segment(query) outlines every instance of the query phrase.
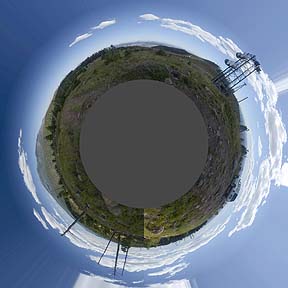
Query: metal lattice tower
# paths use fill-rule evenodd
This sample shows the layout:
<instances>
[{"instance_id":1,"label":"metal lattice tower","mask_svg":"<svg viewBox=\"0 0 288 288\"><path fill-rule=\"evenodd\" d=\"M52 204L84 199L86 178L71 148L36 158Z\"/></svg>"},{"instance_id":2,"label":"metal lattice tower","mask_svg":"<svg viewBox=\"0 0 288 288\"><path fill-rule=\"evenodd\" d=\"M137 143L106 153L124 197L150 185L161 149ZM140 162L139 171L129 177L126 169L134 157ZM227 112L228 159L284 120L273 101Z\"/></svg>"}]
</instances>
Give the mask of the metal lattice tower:
<instances>
[{"instance_id":1,"label":"metal lattice tower","mask_svg":"<svg viewBox=\"0 0 288 288\"><path fill-rule=\"evenodd\" d=\"M249 53L236 53L237 61L232 61L228 59L225 60L225 64L229 67L217 74L212 80L215 85L219 90L227 95L228 94L235 92L240 89L246 85L243 81L250 75L255 72L260 73L261 69L260 67L260 63L256 60L256 56Z\"/></svg>"}]
</instances>

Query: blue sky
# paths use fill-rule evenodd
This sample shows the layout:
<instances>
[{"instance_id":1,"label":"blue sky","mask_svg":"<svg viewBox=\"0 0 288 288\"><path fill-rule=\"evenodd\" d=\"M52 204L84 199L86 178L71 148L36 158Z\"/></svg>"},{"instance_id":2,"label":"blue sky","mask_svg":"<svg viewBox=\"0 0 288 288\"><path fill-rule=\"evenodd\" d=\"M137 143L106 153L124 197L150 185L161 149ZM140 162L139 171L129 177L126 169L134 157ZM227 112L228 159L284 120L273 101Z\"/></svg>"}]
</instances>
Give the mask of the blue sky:
<instances>
[{"instance_id":1,"label":"blue sky","mask_svg":"<svg viewBox=\"0 0 288 288\"><path fill-rule=\"evenodd\" d=\"M111 278L111 271L106 267L97 266L93 259L98 258L98 248L92 251L80 247L76 236L72 239L61 239L57 228L70 221L57 207L44 190L36 173L34 149L36 134L53 93L63 77L89 55L101 48L113 44L141 40L157 40L183 47L222 65L225 56L208 43L182 32L161 27L162 23L167 24L167 18L193 23L213 35L231 39L242 49L256 54L265 71L278 86L279 100L273 107L263 99L267 111L275 106L282 117L284 124L288 124L287 91L286 93L288 66L286 33L287 21L286 14L288 4L284 1L240 1L205 1L144 1L140 3L131 1L97 1L50 1L44 5L38 1L4 1L0 5L0 49L2 58L0 63L1 101L0 107L2 147L0 157L3 167L0 179L2 198L0 211L2 232L1 243L0 266L5 272L0 274L0 285L5 287L86 287L98 285ZM250 136L254 146L254 180L250 179L252 185L264 185L259 188L263 193L253 194L255 198L249 205L245 201L226 208L212 228L221 224L239 206L240 212L234 213L225 230L207 244L191 253L180 254L180 250L193 248L188 240L171 247L174 252L164 257L159 251L157 260L165 262L161 268L152 263L149 269L138 272L132 269L123 280L129 285L145 276L145 283L151 287L195 287L197 281L199 287L286 287L287 280L288 252L286 245L288 234L286 228L288 191L286 186L274 186L275 180L283 184L283 177L272 175L270 194L265 193L264 181L259 181L259 171L262 166L262 180L274 163L260 166L269 155L269 140L264 127L264 112L259 108L261 101L250 86L238 94L239 99L249 94L249 100L243 103L242 109L251 130ZM267 203L259 208L252 225L228 237L228 233L237 227L243 211L250 213L260 194ZM17 140L22 128L21 147L28 155L22 164L22 175L18 166ZM30 170L40 203L35 202L23 181L23 174L30 191L34 191L27 173L27 165ZM92 36L69 47L77 36L93 32ZM161 20L146 21L138 17L149 12ZM102 23L115 19L116 23L101 29L90 29ZM280 141L274 141L276 153L282 147ZM32 211L38 213L46 225L41 224ZM263 147L262 155L259 157L259 136ZM169 278L162 270L172 271L173 277ZM270 124L274 127L276 118L272 114ZM287 145L283 143L283 155L287 155ZM282 134L273 133L270 142ZM88 271L93 274L91 279L83 275ZM167 260L174 257L175 261L167 266ZM164 286L154 286L161 282ZM57 217L55 210L62 215ZM263 76L262 82L268 80ZM265 82L266 88L271 84Z\"/></svg>"}]
</instances>

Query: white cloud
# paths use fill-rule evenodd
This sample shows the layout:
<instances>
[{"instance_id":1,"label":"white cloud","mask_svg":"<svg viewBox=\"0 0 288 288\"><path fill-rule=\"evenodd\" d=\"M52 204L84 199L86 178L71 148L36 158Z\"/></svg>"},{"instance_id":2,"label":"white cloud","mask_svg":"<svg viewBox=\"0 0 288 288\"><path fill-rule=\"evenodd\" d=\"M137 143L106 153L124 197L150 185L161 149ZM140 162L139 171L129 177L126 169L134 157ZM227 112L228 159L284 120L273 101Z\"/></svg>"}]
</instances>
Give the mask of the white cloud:
<instances>
[{"instance_id":1,"label":"white cloud","mask_svg":"<svg viewBox=\"0 0 288 288\"><path fill-rule=\"evenodd\" d=\"M49 229L46 223L38 212L34 209L33 208L33 213L34 215L46 230L47 230Z\"/></svg>"},{"instance_id":2,"label":"white cloud","mask_svg":"<svg viewBox=\"0 0 288 288\"><path fill-rule=\"evenodd\" d=\"M183 265L179 266L179 262L188 254L196 250L205 245L223 231L230 218L228 218L222 224L209 223L212 225L207 225L194 235L193 242L190 238L182 240L181 244L177 245L174 243L161 247L147 249L143 248L142 249L136 248L130 248L125 270L131 272L138 272L152 270L151 272L154 276L158 275L158 276L167 274L167 271L173 272L173 276L188 267L183 261ZM116 244L114 243L107 251L100 264L107 267L113 267L116 248ZM97 262L99 260L99 256L96 257L91 255L88 257L93 261ZM123 259L124 255L119 255L119 264ZM103 245L102 252L104 249L105 245Z\"/></svg>"},{"instance_id":3,"label":"white cloud","mask_svg":"<svg viewBox=\"0 0 288 288\"><path fill-rule=\"evenodd\" d=\"M168 29L181 32L197 38L202 42L207 42L216 48L221 52L226 55L230 57L234 57L236 51L238 52L242 50L232 41L228 38L224 38L221 36L217 37L210 33L204 30L199 26L193 24L187 21L171 19L167 18L163 18L161 21L161 26Z\"/></svg>"},{"instance_id":4,"label":"white cloud","mask_svg":"<svg viewBox=\"0 0 288 288\"><path fill-rule=\"evenodd\" d=\"M258 99L263 111L266 132L269 143L269 149L268 158L264 159L257 172L256 176L252 173L256 168L254 158L248 156L247 160L247 178L243 184L242 190L237 199L233 204L234 212L241 212L242 213L239 221L229 234L229 237L234 233L252 225L259 207L264 203L269 193L271 180L275 180L280 185L285 185L288 183L282 179L287 179L288 162L282 166L282 155L283 145L287 139L286 132L279 113L276 108L278 95L275 87L273 83L263 71L260 75L252 75L249 81L256 92ZM230 216L219 218L226 206L221 212L199 231L195 234L193 240L187 238L181 241L181 245L172 244L162 247L148 249L130 248L126 268L127 272L139 272L149 270L150 274L166 275L168 271L174 271L175 275L180 271L187 268L178 264L186 255L194 251L207 244L224 230L230 220ZM235 52L241 51L239 47L230 39L221 37L217 37L204 30L198 26L186 21L166 18L162 19L153 15L162 27L187 34L197 38L201 41L214 46L228 57L235 58ZM101 254L105 248L107 241L86 230L81 225L77 224L65 235L73 245L87 250L89 258L93 261L98 261ZM63 232L73 219L58 205L53 214L49 212L42 206L42 213L48 224L53 228ZM115 242L111 244L100 265L109 267L113 267L116 248ZM191 287L190 283L184 282L185 286L179 286L180 284L173 286L168 286L165 283L165 287ZM147 22L149 17L152 21L152 14L143 14L151 16L146 16ZM17 143L21 142L22 130ZM18 143L19 159L21 150ZM121 254L119 260L121 262L124 256ZM21 167L26 165L26 159L24 156L24 160L25 165L21 164ZM266 139L262 137L261 146ZM21 169L22 175L27 169ZM28 185L33 188L32 184L25 184ZM169 281L169 285L174 283ZM90 287L88 286L78 286L81 287ZM25 177L29 179L29 175Z\"/></svg>"},{"instance_id":5,"label":"white cloud","mask_svg":"<svg viewBox=\"0 0 288 288\"><path fill-rule=\"evenodd\" d=\"M282 165L281 172L278 179L280 185L288 187L288 164L287 162Z\"/></svg>"},{"instance_id":6,"label":"white cloud","mask_svg":"<svg viewBox=\"0 0 288 288\"><path fill-rule=\"evenodd\" d=\"M114 20L109 20L101 22L100 24L91 28L93 30L101 30L109 26L116 24L116 19L112 19ZM79 42L84 40L92 36L94 34L90 31L88 32L78 36L74 39L72 43L69 44L69 47L71 47Z\"/></svg>"},{"instance_id":7,"label":"white cloud","mask_svg":"<svg viewBox=\"0 0 288 288\"><path fill-rule=\"evenodd\" d=\"M158 275L168 278L175 275L181 271L187 269L188 265L184 259L186 255L194 251L207 244L225 229L226 225L231 218L228 216L222 221L217 222L217 218L212 219L208 224L195 234L192 242L189 237L182 240L180 244L171 243L170 245L147 249L130 247L125 271L129 272L140 273L149 270L149 274L154 272L154 276ZM77 223L64 237L77 247L86 249L88 258L97 263L104 250L108 240L98 236L90 232L81 225ZM46 208L41 207L42 214L45 220L52 228L58 230L60 234L71 224L73 220L59 204L55 202L50 212ZM101 266L113 268L117 248L117 244L112 242L101 262ZM85 276L83 279L78 281L78 285L83 284L95 283L91 279L88 281ZM124 253L120 253L119 258L119 268L122 265L125 257ZM91 287L89 286L76 286L76 288L81 287ZM174 286L177 287L186 287L184 286ZM172 286L163 286L166 287L174 287Z\"/></svg>"},{"instance_id":8,"label":"white cloud","mask_svg":"<svg viewBox=\"0 0 288 288\"><path fill-rule=\"evenodd\" d=\"M276 107L278 96L278 92L286 91L288 83L288 76L276 82L276 87L264 71L259 74L252 74L247 80L256 93L261 109L264 115L264 120L266 133L269 145L269 156L261 162L257 177L248 174L249 183L248 190L242 190L243 197L238 196L237 203L234 210L240 212L239 207L246 207L236 227L231 231L230 236L235 232L232 231L238 231L253 224L259 206L267 197L269 193L271 181L274 180L276 185L283 185L284 181L282 175L286 170L286 166L282 167L283 150L283 146L287 141L287 135L279 112ZM235 54L242 51L231 39L220 36L215 36L196 25L188 21L166 18L159 18L160 26L164 28L184 33L197 38L201 41L208 43L213 46L225 55L235 60L237 59ZM251 170L253 171L254 163ZM248 157L253 157L249 155Z\"/></svg>"},{"instance_id":9,"label":"white cloud","mask_svg":"<svg viewBox=\"0 0 288 288\"><path fill-rule=\"evenodd\" d=\"M256 185L249 191L248 191L246 200L243 204L243 206L246 206L237 224L229 233L230 238L234 233L239 231L252 225L254 221L259 208L263 202L268 196L270 189L270 164L268 159L265 159L261 164L259 169L259 173Z\"/></svg>"},{"instance_id":10,"label":"white cloud","mask_svg":"<svg viewBox=\"0 0 288 288\"><path fill-rule=\"evenodd\" d=\"M160 19L159 17L153 14L142 14L144 15L140 15L139 17L141 20L148 21L155 21Z\"/></svg>"},{"instance_id":11,"label":"white cloud","mask_svg":"<svg viewBox=\"0 0 288 288\"><path fill-rule=\"evenodd\" d=\"M197 38L203 42L207 42L217 48L221 52L225 54L230 57L234 57L234 51L241 51L239 47L229 38L217 37L210 33L202 29L201 27L191 23L192 22L177 19L165 18L161 18L153 14L146 14L138 16L141 20L148 21L159 20L160 26L164 28L172 30L181 32Z\"/></svg>"},{"instance_id":12,"label":"white cloud","mask_svg":"<svg viewBox=\"0 0 288 288\"><path fill-rule=\"evenodd\" d=\"M275 86L278 93L280 93L287 92L288 88L288 74L285 74L281 76L280 79L276 80L275 82Z\"/></svg>"},{"instance_id":13,"label":"white cloud","mask_svg":"<svg viewBox=\"0 0 288 288\"><path fill-rule=\"evenodd\" d=\"M152 284L147 287L152 288L192 288L189 280L185 279L181 279L183 280L176 280L170 281L164 284Z\"/></svg>"},{"instance_id":14,"label":"white cloud","mask_svg":"<svg viewBox=\"0 0 288 288\"><path fill-rule=\"evenodd\" d=\"M283 157L283 147L287 140L287 134L280 114L276 107L276 105L278 98L278 94L274 83L270 80L268 75L264 71L259 74L252 74L248 80L257 95L261 109L264 115L265 130L267 138L265 139L268 143L268 155L260 164L258 174L256 177L252 177L252 184L249 189L245 190L246 198L241 207L246 207L241 216L241 217L236 226L229 234L230 237L234 233L252 225L255 219L257 211L262 204L265 203L270 191L271 182L273 181L277 186L282 185L281 178L281 173Z\"/></svg>"},{"instance_id":15,"label":"white cloud","mask_svg":"<svg viewBox=\"0 0 288 288\"><path fill-rule=\"evenodd\" d=\"M230 220L230 216L226 216L219 219L220 214L213 219L199 231L194 236L193 241L190 239L184 239L179 246L172 243L168 246L148 249L130 248L126 268L127 272L139 272L149 270L160 275L165 275L168 269L176 274L186 267L177 267L179 259L183 259L186 255L194 251L207 244L224 230L227 224ZM166 25L167 28L183 32L194 36L205 42L205 41L216 47L222 52L229 56L235 54L235 51L242 51L229 39L215 36L195 25L186 21L165 18L160 20L160 25ZM90 251L88 257L93 261L98 261L101 254L105 248L107 240L102 239L86 230L80 225L76 224L70 232L65 235L74 245L86 249ZM116 243L112 243L102 260L101 265L109 267L113 266L116 247ZM65 226L58 221L64 222L61 219L43 212L48 223L53 227L60 230L62 232ZM249 193L241 194L238 198L246 205L251 204ZM249 222L253 213L247 212L247 217L245 217L245 223ZM253 177L246 183L250 183L249 190L253 189ZM123 255L120 255L119 261L123 260ZM251 164L253 169L253 161Z\"/></svg>"},{"instance_id":16,"label":"white cloud","mask_svg":"<svg viewBox=\"0 0 288 288\"><path fill-rule=\"evenodd\" d=\"M27 188L30 192L35 201L39 204L41 204L37 194L36 189L32 176L31 171L28 164L28 160L27 153L24 151L22 143L22 129L20 129L18 140L18 165L23 177L24 182Z\"/></svg>"},{"instance_id":17,"label":"white cloud","mask_svg":"<svg viewBox=\"0 0 288 288\"><path fill-rule=\"evenodd\" d=\"M100 24L91 28L91 29L96 30L100 29L100 30L112 25L116 24L116 19L112 19L114 20L109 20L101 22Z\"/></svg>"},{"instance_id":18,"label":"white cloud","mask_svg":"<svg viewBox=\"0 0 288 288\"><path fill-rule=\"evenodd\" d=\"M80 273L73 287L74 288L93 288L97 287L106 288L123 288L122 284L121 286L113 283L111 283L111 279L110 279L95 275L91 276Z\"/></svg>"},{"instance_id":19,"label":"white cloud","mask_svg":"<svg viewBox=\"0 0 288 288\"><path fill-rule=\"evenodd\" d=\"M126 271L131 272L139 272L149 270L153 273L153 269L156 274L161 275L166 275L168 270L174 275L187 268L188 265L182 259L188 254L198 249L209 242L225 229L226 225L229 221L230 217L218 224L217 223L217 217L213 220L197 233L195 235L192 242L190 238L182 240L181 245L175 245L175 243L166 246L155 248L151 248L148 250L144 248L135 248L131 247L129 250L129 256L126 265ZM65 236L71 243L80 248L86 249L88 253L87 257L93 261L98 262L100 256L104 250L108 240L102 238L90 232L81 225L77 223ZM43 215L46 221L52 228L57 230L61 233L66 229L73 220L56 202L57 206L52 208L53 212L49 212L43 206L41 209ZM114 264L115 255L117 248L117 244L112 242L101 262L102 266L111 268ZM119 263L123 263L125 255L122 252L119 256ZM55 208L57 207L56 212L55 214Z\"/></svg>"},{"instance_id":20,"label":"white cloud","mask_svg":"<svg viewBox=\"0 0 288 288\"><path fill-rule=\"evenodd\" d=\"M80 248L86 249L91 252L96 252L99 256L103 251L107 243L106 239L99 237L85 229L83 226L78 223L72 227L69 233L65 234L65 237L68 238L71 243ZM58 206L53 207L53 212L49 212L46 208L42 207L41 208L42 213L46 221L52 229L56 229L62 234L66 229L73 221L74 219L70 216L67 213L57 202L54 203ZM110 246L111 250L111 257L113 258L114 253L116 252L116 244L113 242ZM109 255L109 253L106 254Z\"/></svg>"},{"instance_id":21,"label":"white cloud","mask_svg":"<svg viewBox=\"0 0 288 288\"><path fill-rule=\"evenodd\" d=\"M41 209L43 215L46 221L51 227L52 229L56 229L61 233L65 231L68 226L66 222L62 219L59 222L59 219L58 219L50 213L42 206Z\"/></svg>"},{"instance_id":22,"label":"white cloud","mask_svg":"<svg viewBox=\"0 0 288 288\"><path fill-rule=\"evenodd\" d=\"M162 269L158 272L159 271L149 273L148 276L159 276L167 274L169 275L169 278L172 277L178 273L185 269L189 266L189 263L182 262L176 265L166 267Z\"/></svg>"},{"instance_id":23,"label":"white cloud","mask_svg":"<svg viewBox=\"0 0 288 288\"><path fill-rule=\"evenodd\" d=\"M266 133L269 139L269 159L271 163L271 179L275 180L278 186L278 177L280 173L282 165L283 151L283 145L287 140L286 130L285 129L280 115L275 106L268 104L264 112Z\"/></svg>"},{"instance_id":24,"label":"white cloud","mask_svg":"<svg viewBox=\"0 0 288 288\"><path fill-rule=\"evenodd\" d=\"M133 281L132 284L139 284L144 283L144 280L139 280L141 281Z\"/></svg>"},{"instance_id":25,"label":"white cloud","mask_svg":"<svg viewBox=\"0 0 288 288\"><path fill-rule=\"evenodd\" d=\"M258 136L258 153L259 159L262 155L262 150L263 146L262 145L261 138L262 137Z\"/></svg>"},{"instance_id":26,"label":"white cloud","mask_svg":"<svg viewBox=\"0 0 288 288\"><path fill-rule=\"evenodd\" d=\"M71 47L77 43L86 39L92 36L93 34L94 33L89 33L91 32L87 33L77 36L72 43L69 44L69 47Z\"/></svg>"},{"instance_id":27,"label":"white cloud","mask_svg":"<svg viewBox=\"0 0 288 288\"><path fill-rule=\"evenodd\" d=\"M110 279L96 275L87 275L80 273L73 287L74 288L92 288L96 287L107 288L120 288L124 287L124 286L113 283L114 281ZM152 288L198 288L198 286L195 279L195 282L194 280L195 285L191 286L190 281L187 279L184 279L180 280L172 280L164 284L152 284L145 286L145 287ZM133 284L144 284L143 281L134 281ZM125 287L127 287L126 284Z\"/></svg>"}]
</instances>

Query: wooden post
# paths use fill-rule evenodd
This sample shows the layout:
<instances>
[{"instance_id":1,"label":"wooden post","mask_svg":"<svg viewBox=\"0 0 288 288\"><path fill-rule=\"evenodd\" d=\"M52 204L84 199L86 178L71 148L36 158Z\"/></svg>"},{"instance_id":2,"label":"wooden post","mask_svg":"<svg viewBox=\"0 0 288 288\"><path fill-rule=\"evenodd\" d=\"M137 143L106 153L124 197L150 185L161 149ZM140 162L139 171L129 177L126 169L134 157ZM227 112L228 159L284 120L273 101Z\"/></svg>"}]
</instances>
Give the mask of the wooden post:
<instances>
[{"instance_id":1,"label":"wooden post","mask_svg":"<svg viewBox=\"0 0 288 288\"><path fill-rule=\"evenodd\" d=\"M117 263L119 254L120 242L120 234L118 234L118 242L116 255L115 259L114 272L114 277L116 275Z\"/></svg>"},{"instance_id":2,"label":"wooden post","mask_svg":"<svg viewBox=\"0 0 288 288\"><path fill-rule=\"evenodd\" d=\"M85 211L83 211L73 222L61 235L62 236L64 236L68 231L69 233L69 231L78 221L82 216L85 216L83 215L87 212Z\"/></svg>"},{"instance_id":3,"label":"wooden post","mask_svg":"<svg viewBox=\"0 0 288 288\"><path fill-rule=\"evenodd\" d=\"M110 241L111 243L113 236L114 238L115 232L113 232L109 240L108 244L107 244L105 249L100 258L98 262L99 265L100 263L100 262L102 258L105 254L110 244Z\"/></svg>"},{"instance_id":4,"label":"wooden post","mask_svg":"<svg viewBox=\"0 0 288 288\"><path fill-rule=\"evenodd\" d=\"M128 246L124 248L126 248L126 251L125 258L122 270L122 276L124 274L125 266L126 266L126 262L128 254L129 247Z\"/></svg>"},{"instance_id":5,"label":"wooden post","mask_svg":"<svg viewBox=\"0 0 288 288\"><path fill-rule=\"evenodd\" d=\"M65 231L60 235L63 236L68 232L69 232L69 231L78 221L78 219L79 221L81 217L83 217L86 212L89 208L90 207L89 204L86 204L86 206L82 213L76 218L73 222L66 230L67 231Z\"/></svg>"},{"instance_id":6,"label":"wooden post","mask_svg":"<svg viewBox=\"0 0 288 288\"><path fill-rule=\"evenodd\" d=\"M249 98L247 97L244 98L237 102L240 103L246 100L247 99Z\"/></svg>"}]
</instances>

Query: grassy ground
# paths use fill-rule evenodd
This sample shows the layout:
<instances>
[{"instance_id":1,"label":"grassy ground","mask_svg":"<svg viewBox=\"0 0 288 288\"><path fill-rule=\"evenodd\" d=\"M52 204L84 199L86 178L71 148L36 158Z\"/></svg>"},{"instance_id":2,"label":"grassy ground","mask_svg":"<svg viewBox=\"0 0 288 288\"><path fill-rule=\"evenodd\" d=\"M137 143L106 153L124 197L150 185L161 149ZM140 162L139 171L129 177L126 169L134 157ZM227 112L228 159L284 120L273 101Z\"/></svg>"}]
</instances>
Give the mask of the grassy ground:
<instances>
[{"instance_id":1,"label":"grassy ground","mask_svg":"<svg viewBox=\"0 0 288 288\"><path fill-rule=\"evenodd\" d=\"M128 241L130 246L144 246L149 247L157 245L162 241L169 242L196 229L218 212L225 203L225 193L233 178L239 171L241 153L239 125L240 118L238 104L234 96L224 96L213 85L210 80L219 68L211 62L193 55L178 55L176 51L167 51L164 47L160 48L128 47L130 48L107 49L87 59L64 79L55 95L45 118L41 141L43 153L48 155L46 169L42 174L57 175L48 181L59 182L51 186L58 189L53 195L57 195L59 201L63 201L74 216L80 215L87 202L90 207L81 222L95 232L109 239L113 231L121 232L122 236L121 241ZM110 88L120 83L137 79L149 79L165 82L176 87L192 99L201 111L206 124L209 137L209 153L205 169L194 187L181 198L158 209L135 209L124 206L104 197L91 182L86 174L80 159L79 146L81 123L86 111Z\"/></svg>"}]
</instances>

